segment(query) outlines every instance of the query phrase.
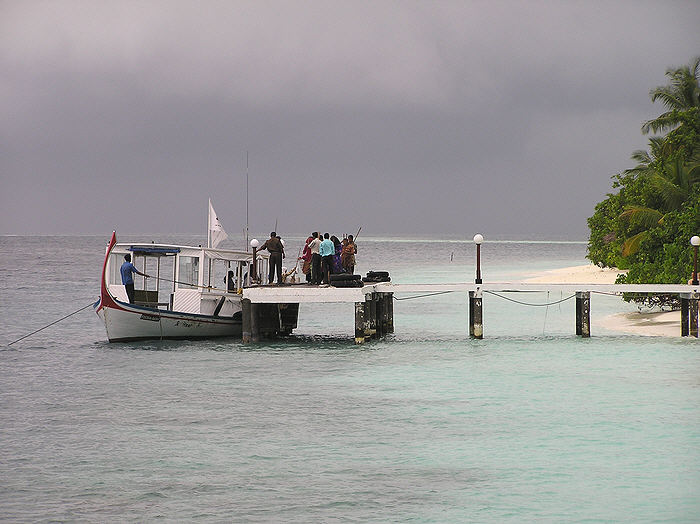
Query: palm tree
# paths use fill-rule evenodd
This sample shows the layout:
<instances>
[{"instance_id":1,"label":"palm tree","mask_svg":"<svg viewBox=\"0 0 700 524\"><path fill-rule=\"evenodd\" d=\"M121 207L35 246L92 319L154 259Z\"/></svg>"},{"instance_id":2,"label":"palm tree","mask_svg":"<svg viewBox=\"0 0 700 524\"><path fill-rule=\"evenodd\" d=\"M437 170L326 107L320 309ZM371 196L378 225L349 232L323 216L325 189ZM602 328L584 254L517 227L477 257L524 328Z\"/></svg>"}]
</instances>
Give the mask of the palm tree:
<instances>
[{"instance_id":1,"label":"palm tree","mask_svg":"<svg viewBox=\"0 0 700 524\"><path fill-rule=\"evenodd\" d=\"M638 251L641 243L648 235L651 228L662 225L665 217L670 212L680 210L683 204L689 196L694 185L700 182L700 163L695 162L687 163L677 156L656 169L649 166L653 161L649 155L642 151L637 151L638 159L650 161L641 163L636 169L639 173L648 178L651 187L660 197L662 204L659 209L641 206L628 206L619 218L629 221L636 229L643 230L624 241L622 248L622 256L630 256Z\"/></svg>"},{"instance_id":2,"label":"palm tree","mask_svg":"<svg viewBox=\"0 0 700 524\"><path fill-rule=\"evenodd\" d=\"M652 174L657 165L665 158L668 158L672 152L673 146L663 137L656 136L649 139L649 153L645 150L635 150L631 156L631 159L637 161L637 166L633 168L625 170L624 173L629 174L635 174L645 176Z\"/></svg>"},{"instance_id":3,"label":"palm tree","mask_svg":"<svg viewBox=\"0 0 700 524\"><path fill-rule=\"evenodd\" d=\"M689 66L683 66L679 68L667 70L666 75L671 78L670 85L657 87L650 92L652 103L659 99L668 110L657 118L644 123L641 130L645 135L650 131L655 133L673 129L683 123L677 111L684 111L694 108L700 108L700 84L699 80L700 68L700 56L693 60Z\"/></svg>"}]
</instances>

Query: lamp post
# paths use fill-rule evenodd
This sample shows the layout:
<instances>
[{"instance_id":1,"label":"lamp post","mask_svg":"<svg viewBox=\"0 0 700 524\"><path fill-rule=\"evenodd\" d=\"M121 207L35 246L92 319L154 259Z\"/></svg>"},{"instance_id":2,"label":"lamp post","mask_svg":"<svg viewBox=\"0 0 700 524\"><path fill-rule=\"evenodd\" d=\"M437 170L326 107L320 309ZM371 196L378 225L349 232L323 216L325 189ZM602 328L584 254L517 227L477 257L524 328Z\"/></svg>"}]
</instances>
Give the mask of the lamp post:
<instances>
[{"instance_id":1,"label":"lamp post","mask_svg":"<svg viewBox=\"0 0 700 524\"><path fill-rule=\"evenodd\" d=\"M698 258L698 246L700 246L700 237L696 235L689 240L691 244L694 248L694 260L692 280L692 285L696 286L700 284L698 280L698 264L697 266Z\"/></svg>"},{"instance_id":2,"label":"lamp post","mask_svg":"<svg viewBox=\"0 0 700 524\"><path fill-rule=\"evenodd\" d=\"M482 291L480 287L476 287L475 291L469 291L469 330L471 338L479 339L483 339L483 314ZM482 283L480 261L480 246L484 239L481 234L477 234L472 238L476 246L476 275L475 282L477 285Z\"/></svg>"},{"instance_id":3,"label":"lamp post","mask_svg":"<svg viewBox=\"0 0 700 524\"><path fill-rule=\"evenodd\" d=\"M473 238L474 243L476 244L476 276L475 283L480 284L482 283L480 263L480 246L484 239L481 234L476 234Z\"/></svg>"},{"instance_id":4,"label":"lamp post","mask_svg":"<svg viewBox=\"0 0 700 524\"><path fill-rule=\"evenodd\" d=\"M256 257L257 249L260 244L257 239L253 238L250 242L250 246L252 247L252 267L250 273L251 278L253 281L257 281L257 262Z\"/></svg>"}]
</instances>

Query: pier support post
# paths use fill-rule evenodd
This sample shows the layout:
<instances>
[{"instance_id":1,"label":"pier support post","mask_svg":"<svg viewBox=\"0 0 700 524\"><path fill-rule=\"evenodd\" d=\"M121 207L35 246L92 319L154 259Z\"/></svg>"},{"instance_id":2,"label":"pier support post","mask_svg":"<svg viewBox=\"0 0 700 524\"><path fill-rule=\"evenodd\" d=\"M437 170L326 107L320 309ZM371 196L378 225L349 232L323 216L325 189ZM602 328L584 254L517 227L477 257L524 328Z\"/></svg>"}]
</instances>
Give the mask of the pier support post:
<instances>
[{"instance_id":1,"label":"pier support post","mask_svg":"<svg viewBox=\"0 0 700 524\"><path fill-rule=\"evenodd\" d=\"M242 314L242 341L245 345L251 342L251 300L246 298L241 300Z\"/></svg>"},{"instance_id":2,"label":"pier support post","mask_svg":"<svg viewBox=\"0 0 700 524\"><path fill-rule=\"evenodd\" d=\"M387 316L388 314L387 323L387 333L394 333L394 319L393 310L394 300L393 293L388 293L387 296L388 300L387 305L388 309Z\"/></svg>"},{"instance_id":3,"label":"pier support post","mask_svg":"<svg viewBox=\"0 0 700 524\"><path fill-rule=\"evenodd\" d=\"M689 306L690 298L689 300L690 294L680 294L681 310L680 309L681 319L681 337L686 337L689 335L690 313Z\"/></svg>"},{"instance_id":4,"label":"pier support post","mask_svg":"<svg viewBox=\"0 0 700 524\"><path fill-rule=\"evenodd\" d=\"M381 338L384 334L384 306L385 308L384 293L377 293L376 296L376 334L377 338Z\"/></svg>"},{"instance_id":5,"label":"pier support post","mask_svg":"<svg viewBox=\"0 0 700 524\"><path fill-rule=\"evenodd\" d=\"M372 334L371 325L371 310L372 294L365 294L365 300L363 303L363 330L365 339L371 339Z\"/></svg>"},{"instance_id":6,"label":"pier support post","mask_svg":"<svg viewBox=\"0 0 700 524\"><path fill-rule=\"evenodd\" d=\"M590 338L590 292L576 292L576 334L584 338Z\"/></svg>"},{"instance_id":7,"label":"pier support post","mask_svg":"<svg viewBox=\"0 0 700 524\"><path fill-rule=\"evenodd\" d=\"M363 344L365 340L365 302L355 302L355 344Z\"/></svg>"},{"instance_id":8,"label":"pier support post","mask_svg":"<svg viewBox=\"0 0 700 524\"><path fill-rule=\"evenodd\" d=\"M377 294L372 292L370 300L370 330L372 338L377 338Z\"/></svg>"},{"instance_id":9,"label":"pier support post","mask_svg":"<svg viewBox=\"0 0 700 524\"><path fill-rule=\"evenodd\" d=\"M482 297L482 292L480 287L477 287L476 291L469 291L469 320L470 328L469 326L470 337L477 339L483 339L483 320Z\"/></svg>"},{"instance_id":10,"label":"pier support post","mask_svg":"<svg viewBox=\"0 0 700 524\"><path fill-rule=\"evenodd\" d=\"M392 298L390 293L382 293L382 335L384 336L389 333L389 308Z\"/></svg>"},{"instance_id":11,"label":"pier support post","mask_svg":"<svg viewBox=\"0 0 700 524\"><path fill-rule=\"evenodd\" d=\"M251 342L256 343L260 342L260 320L259 315L260 309L259 304L251 302L250 307L250 322Z\"/></svg>"},{"instance_id":12,"label":"pier support post","mask_svg":"<svg viewBox=\"0 0 700 524\"><path fill-rule=\"evenodd\" d=\"M698 294L693 293L689 301L689 336L692 337L698 338L698 321L699 305Z\"/></svg>"}]
</instances>

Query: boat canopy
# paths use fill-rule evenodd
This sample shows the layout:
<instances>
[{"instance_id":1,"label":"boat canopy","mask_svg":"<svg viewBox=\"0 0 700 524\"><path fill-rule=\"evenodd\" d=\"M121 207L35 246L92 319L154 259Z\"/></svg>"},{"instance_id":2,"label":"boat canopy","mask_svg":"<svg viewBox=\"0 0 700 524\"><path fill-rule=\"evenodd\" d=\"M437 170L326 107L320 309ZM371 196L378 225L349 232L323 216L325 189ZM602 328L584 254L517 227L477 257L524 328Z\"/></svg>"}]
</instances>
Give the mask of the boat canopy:
<instances>
[{"instance_id":1,"label":"boat canopy","mask_svg":"<svg viewBox=\"0 0 700 524\"><path fill-rule=\"evenodd\" d=\"M218 260L233 261L252 261L252 253L238 252L206 248L202 248L207 258ZM258 252L256 256L260 259L265 259L269 258L269 253L262 253Z\"/></svg>"},{"instance_id":2,"label":"boat canopy","mask_svg":"<svg viewBox=\"0 0 700 524\"><path fill-rule=\"evenodd\" d=\"M154 255L165 255L176 254L180 252L180 248L176 247L167 247L145 246L133 246L133 245L128 248L128 250L137 253L147 254Z\"/></svg>"}]
</instances>

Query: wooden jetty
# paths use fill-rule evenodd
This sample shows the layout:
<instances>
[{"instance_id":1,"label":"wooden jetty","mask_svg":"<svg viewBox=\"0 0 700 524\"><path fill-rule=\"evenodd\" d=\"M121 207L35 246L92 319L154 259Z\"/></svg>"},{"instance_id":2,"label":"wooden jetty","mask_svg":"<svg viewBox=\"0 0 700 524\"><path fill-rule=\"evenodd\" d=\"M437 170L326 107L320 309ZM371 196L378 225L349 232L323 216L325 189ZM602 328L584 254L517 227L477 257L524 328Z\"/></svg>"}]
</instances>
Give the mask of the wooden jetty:
<instances>
[{"instance_id":1,"label":"wooden jetty","mask_svg":"<svg viewBox=\"0 0 700 524\"><path fill-rule=\"evenodd\" d=\"M700 285L650 284L618 284L505 282L437 284L399 284L383 283L369 283L359 288L340 288L302 284L251 287L243 289L243 342L256 342L268 334L287 333L296 325L284 324L285 309L297 308L304 303L355 303L355 343L361 344L367 340L394 332L393 303L395 294L412 293L434 294L456 292L469 294L469 333L472 338L483 339L483 293L542 292L558 292L576 294L575 333L583 338L590 337L590 293L615 294L626 293L675 294L681 297L680 335L698 337L698 304L700 297Z\"/></svg>"}]
</instances>

